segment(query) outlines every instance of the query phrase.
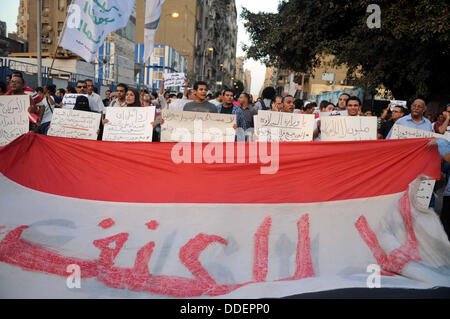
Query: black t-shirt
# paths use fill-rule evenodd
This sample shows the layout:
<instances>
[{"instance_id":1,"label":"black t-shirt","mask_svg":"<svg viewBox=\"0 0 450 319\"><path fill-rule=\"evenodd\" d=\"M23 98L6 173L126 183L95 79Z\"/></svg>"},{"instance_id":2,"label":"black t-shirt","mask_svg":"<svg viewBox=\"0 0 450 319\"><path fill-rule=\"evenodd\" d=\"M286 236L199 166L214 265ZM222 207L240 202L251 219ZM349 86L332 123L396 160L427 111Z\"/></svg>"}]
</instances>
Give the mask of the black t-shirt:
<instances>
[{"instance_id":1,"label":"black t-shirt","mask_svg":"<svg viewBox=\"0 0 450 319\"><path fill-rule=\"evenodd\" d=\"M226 107L223 105L222 104L221 113L222 114L232 114L233 109L233 105L229 106L231 107Z\"/></svg>"},{"instance_id":2,"label":"black t-shirt","mask_svg":"<svg viewBox=\"0 0 450 319\"><path fill-rule=\"evenodd\" d=\"M384 140L386 138L394 124L394 121L392 120L388 120L390 121L385 122L382 124L380 129L378 133L382 135Z\"/></svg>"},{"instance_id":3,"label":"black t-shirt","mask_svg":"<svg viewBox=\"0 0 450 319\"><path fill-rule=\"evenodd\" d=\"M108 107L111 101L108 99L103 99L103 103L105 107Z\"/></svg>"}]
</instances>

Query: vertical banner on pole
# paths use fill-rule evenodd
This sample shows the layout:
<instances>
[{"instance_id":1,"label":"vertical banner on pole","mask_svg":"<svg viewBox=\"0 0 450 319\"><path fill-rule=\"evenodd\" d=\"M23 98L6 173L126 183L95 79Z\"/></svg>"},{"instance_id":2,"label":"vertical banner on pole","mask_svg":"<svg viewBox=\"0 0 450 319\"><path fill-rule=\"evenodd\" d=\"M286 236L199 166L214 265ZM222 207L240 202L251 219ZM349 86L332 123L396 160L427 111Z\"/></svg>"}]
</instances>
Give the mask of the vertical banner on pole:
<instances>
[{"instance_id":1,"label":"vertical banner on pole","mask_svg":"<svg viewBox=\"0 0 450 319\"><path fill-rule=\"evenodd\" d=\"M161 8L165 0L147 0L146 3L145 29L144 34L144 63L147 63L154 49L154 42L155 36L160 20L161 12Z\"/></svg>"},{"instance_id":2,"label":"vertical banner on pole","mask_svg":"<svg viewBox=\"0 0 450 319\"><path fill-rule=\"evenodd\" d=\"M77 54L89 63L95 60L99 48L102 44L108 34L126 26L134 7L135 0L114 0L104 1L101 3L97 0L75 0L69 8L68 14L60 43L60 46Z\"/></svg>"}]
</instances>

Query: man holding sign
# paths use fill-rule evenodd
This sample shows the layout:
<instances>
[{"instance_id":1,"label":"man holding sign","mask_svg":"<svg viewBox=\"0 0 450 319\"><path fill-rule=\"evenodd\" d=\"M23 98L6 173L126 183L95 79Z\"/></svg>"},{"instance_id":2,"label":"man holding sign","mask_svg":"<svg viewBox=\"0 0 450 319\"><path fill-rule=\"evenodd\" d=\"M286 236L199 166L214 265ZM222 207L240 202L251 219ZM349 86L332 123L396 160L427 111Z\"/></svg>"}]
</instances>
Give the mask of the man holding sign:
<instances>
[{"instance_id":1,"label":"man holding sign","mask_svg":"<svg viewBox=\"0 0 450 319\"><path fill-rule=\"evenodd\" d=\"M164 79L166 87L181 87L185 85L185 74L183 73L165 73L164 75Z\"/></svg>"},{"instance_id":2,"label":"man holding sign","mask_svg":"<svg viewBox=\"0 0 450 319\"><path fill-rule=\"evenodd\" d=\"M240 107L233 104L233 91L229 89L225 89L223 95L224 102L217 107L218 113L225 114L232 114L236 115L237 124L233 125L236 130L238 126L243 131L240 131L237 137L237 141L245 141L244 133L247 129L246 121L242 110Z\"/></svg>"},{"instance_id":3,"label":"man holding sign","mask_svg":"<svg viewBox=\"0 0 450 319\"><path fill-rule=\"evenodd\" d=\"M351 96L353 97L348 98L346 102L347 108L348 116L358 116L359 112L361 108L361 102L359 98L355 96Z\"/></svg>"},{"instance_id":4,"label":"man holding sign","mask_svg":"<svg viewBox=\"0 0 450 319\"><path fill-rule=\"evenodd\" d=\"M282 107L281 112L289 113L293 113L294 109L294 98L290 95L288 95L282 98L282 102L283 106Z\"/></svg>"},{"instance_id":5,"label":"man holding sign","mask_svg":"<svg viewBox=\"0 0 450 319\"><path fill-rule=\"evenodd\" d=\"M423 116L426 110L425 101L421 99L416 99L411 106L411 114L410 114L399 119L396 124L417 129L432 132L432 125L430 121ZM392 129L391 129L386 139L390 139L392 134Z\"/></svg>"},{"instance_id":6,"label":"man holding sign","mask_svg":"<svg viewBox=\"0 0 450 319\"><path fill-rule=\"evenodd\" d=\"M25 83L23 77L17 76L13 74L13 76L10 82L10 90L5 95L29 95L30 105L28 108L30 122L34 123L38 127L40 127L41 122L44 111L44 106L36 106L34 99L28 94L24 92Z\"/></svg>"}]
</instances>

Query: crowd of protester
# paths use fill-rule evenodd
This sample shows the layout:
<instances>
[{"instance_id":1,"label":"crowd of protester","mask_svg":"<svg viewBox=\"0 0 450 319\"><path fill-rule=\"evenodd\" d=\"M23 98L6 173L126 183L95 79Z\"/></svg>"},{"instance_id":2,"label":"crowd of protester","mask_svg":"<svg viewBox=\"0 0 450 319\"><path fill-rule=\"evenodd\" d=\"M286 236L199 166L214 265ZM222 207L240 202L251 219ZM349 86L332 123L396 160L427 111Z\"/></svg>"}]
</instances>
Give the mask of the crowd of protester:
<instances>
[{"instance_id":1,"label":"crowd of protester","mask_svg":"<svg viewBox=\"0 0 450 319\"><path fill-rule=\"evenodd\" d=\"M186 100L183 109L185 111L231 114L236 115L235 129L240 128L244 131L254 128L254 117L260 110L302 114L313 114L321 112L346 111L348 116L376 116L372 109L363 107L361 100L356 96L351 96L346 93L341 94L336 105L328 101L310 102L297 99L290 95L277 95L274 87L266 87L262 92L262 96L254 101L252 95L245 92L235 97L233 90L226 88L214 94L208 90L207 83L200 81L195 83L192 89L188 89L188 84L186 80L184 92L176 94L164 89L164 82L159 92L140 91L125 84L117 84L115 91L107 90L102 100L92 80L79 80L74 87L69 86L64 89L49 85L34 89L27 87L22 72L14 72L7 76L6 83L0 82L0 95L22 95L26 94L30 96L30 130L42 134L47 134L55 108L61 108L63 100L65 94L84 94L77 97L74 109L82 111L103 113L103 117L99 129L99 139L101 140L103 126L109 121L105 117L106 109L110 107L142 107L155 106L156 111L155 120L152 124L154 130L153 141L157 142L160 138L160 125L164 123L160 115L162 109L171 109L171 105L177 98ZM390 139L392 132L392 128L395 123L409 127L445 135L450 134L450 104L435 118L427 112L426 103L423 99L415 99L409 108L397 105L388 105L377 118L378 122L378 139ZM450 233L449 217L450 213L450 181L444 193L443 212L448 212L440 216L448 235ZM450 166L448 162L448 142L443 139L437 144L446 163L443 167L447 178L450 172ZM314 141L320 141L320 118L316 117L314 125Z\"/></svg>"},{"instance_id":2,"label":"crowd of protester","mask_svg":"<svg viewBox=\"0 0 450 319\"><path fill-rule=\"evenodd\" d=\"M214 94L208 90L207 83L200 81L195 83L192 89L188 89L188 84L186 79L184 92L176 94L164 89L164 80L159 92L140 91L125 84L117 84L115 91L107 90L102 100L92 80L78 80L75 87L69 86L64 89L51 85L40 87L34 89L27 87L22 72L14 72L6 78L7 83L0 82L0 95L25 94L30 95L30 112L36 120L30 128L37 133L46 134L51 123L52 115L55 108L61 108L63 99L65 94L82 94L87 96L88 104L83 110L105 114L108 107L138 107L155 106L157 111L157 118L155 128L162 123L159 114L162 109L170 109L172 100L181 99L188 100L183 109L187 111L235 114L237 119L237 127L247 130L254 127L253 119L259 110L304 114L314 114L320 112L347 111L347 116L376 116L373 110L369 108L364 108L359 98L345 93L341 94L336 105L326 100L320 101L319 105L315 102L304 101L289 95L278 96L274 87L267 87L262 91L262 95L255 102L252 95L245 92L236 97L233 91L227 88ZM450 134L450 104L435 117L426 112L426 102L421 99L416 99L409 108L397 105L388 105L377 118L378 122L378 139L389 139L392 127L395 123L440 134ZM320 140L320 119L316 118L314 129L314 140Z\"/></svg>"}]
</instances>

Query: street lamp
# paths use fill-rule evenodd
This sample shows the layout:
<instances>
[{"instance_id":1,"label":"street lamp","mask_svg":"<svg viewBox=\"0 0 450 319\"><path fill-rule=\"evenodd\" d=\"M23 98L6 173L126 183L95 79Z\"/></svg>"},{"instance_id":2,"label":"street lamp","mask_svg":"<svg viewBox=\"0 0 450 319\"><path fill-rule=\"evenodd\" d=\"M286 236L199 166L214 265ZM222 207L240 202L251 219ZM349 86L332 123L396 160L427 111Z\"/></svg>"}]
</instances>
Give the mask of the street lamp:
<instances>
[{"instance_id":1,"label":"street lamp","mask_svg":"<svg viewBox=\"0 0 450 319\"><path fill-rule=\"evenodd\" d=\"M174 12L172 13L167 14L163 17L169 17L169 16L173 18L174 19L176 19L180 17L180 14L178 12ZM166 37L167 33L167 20L169 19L165 19L164 41L164 45L167 45Z\"/></svg>"}]
</instances>

